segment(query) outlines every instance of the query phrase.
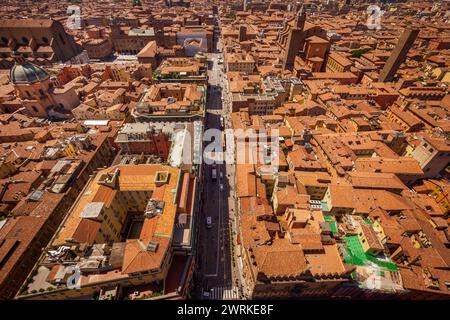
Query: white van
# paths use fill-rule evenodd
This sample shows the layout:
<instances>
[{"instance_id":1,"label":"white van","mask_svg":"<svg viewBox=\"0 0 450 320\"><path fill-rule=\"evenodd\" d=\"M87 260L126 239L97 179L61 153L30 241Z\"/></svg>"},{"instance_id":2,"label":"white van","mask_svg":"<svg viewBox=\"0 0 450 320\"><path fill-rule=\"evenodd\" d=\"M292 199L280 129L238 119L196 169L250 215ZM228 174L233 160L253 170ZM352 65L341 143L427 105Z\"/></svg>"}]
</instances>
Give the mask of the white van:
<instances>
[{"instance_id":1,"label":"white van","mask_svg":"<svg viewBox=\"0 0 450 320\"><path fill-rule=\"evenodd\" d=\"M212 224L212 219L209 215L207 218L206 216L206 220L207 228L211 228Z\"/></svg>"}]
</instances>

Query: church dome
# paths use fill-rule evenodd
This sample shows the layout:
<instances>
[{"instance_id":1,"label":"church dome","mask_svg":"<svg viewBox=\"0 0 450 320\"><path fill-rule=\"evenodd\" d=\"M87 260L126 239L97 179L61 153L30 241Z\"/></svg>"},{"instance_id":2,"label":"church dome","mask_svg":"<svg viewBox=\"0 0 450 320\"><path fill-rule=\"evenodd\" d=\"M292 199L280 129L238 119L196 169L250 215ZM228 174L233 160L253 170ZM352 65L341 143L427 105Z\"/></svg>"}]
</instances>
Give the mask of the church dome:
<instances>
[{"instance_id":1,"label":"church dome","mask_svg":"<svg viewBox=\"0 0 450 320\"><path fill-rule=\"evenodd\" d=\"M21 57L15 57L16 62L12 68L10 72L10 79L13 84L21 84L32 83L43 80L47 79L49 76L48 72L42 68L31 63L27 62Z\"/></svg>"}]
</instances>

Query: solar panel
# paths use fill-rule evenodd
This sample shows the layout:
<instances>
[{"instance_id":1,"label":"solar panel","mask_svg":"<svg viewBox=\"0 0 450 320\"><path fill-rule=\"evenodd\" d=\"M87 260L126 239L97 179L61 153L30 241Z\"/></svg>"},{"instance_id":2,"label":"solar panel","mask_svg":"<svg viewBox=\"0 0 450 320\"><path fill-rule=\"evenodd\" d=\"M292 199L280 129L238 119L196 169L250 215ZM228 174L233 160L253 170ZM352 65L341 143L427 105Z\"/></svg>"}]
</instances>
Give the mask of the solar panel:
<instances>
[{"instance_id":1,"label":"solar panel","mask_svg":"<svg viewBox=\"0 0 450 320\"><path fill-rule=\"evenodd\" d=\"M29 197L29 200L36 201L38 201L42 196L44 192L41 190L36 190L32 192Z\"/></svg>"}]
</instances>

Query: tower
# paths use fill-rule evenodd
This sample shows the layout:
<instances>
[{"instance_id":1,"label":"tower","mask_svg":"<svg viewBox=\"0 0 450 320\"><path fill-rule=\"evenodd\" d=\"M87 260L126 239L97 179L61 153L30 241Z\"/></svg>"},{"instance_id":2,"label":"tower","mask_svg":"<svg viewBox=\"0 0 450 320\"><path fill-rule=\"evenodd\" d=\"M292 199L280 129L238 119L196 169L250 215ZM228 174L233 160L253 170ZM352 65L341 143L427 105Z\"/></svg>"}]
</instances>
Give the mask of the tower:
<instances>
[{"instance_id":1,"label":"tower","mask_svg":"<svg viewBox=\"0 0 450 320\"><path fill-rule=\"evenodd\" d=\"M239 42L247 41L246 40L247 27L243 25L242 24L239 28Z\"/></svg>"},{"instance_id":2,"label":"tower","mask_svg":"<svg viewBox=\"0 0 450 320\"><path fill-rule=\"evenodd\" d=\"M405 60L408 52L412 46L419 32L419 29L405 29L398 42L380 73L379 78L379 82L388 82L392 81L398 68Z\"/></svg>"},{"instance_id":3,"label":"tower","mask_svg":"<svg viewBox=\"0 0 450 320\"><path fill-rule=\"evenodd\" d=\"M289 32L289 35L287 40L287 44L284 51L283 68L288 70L292 70L294 65L295 57L303 45L304 39L304 33L303 31L306 20L306 14L303 5L298 12L294 21L294 25Z\"/></svg>"},{"instance_id":4,"label":"tower","mask_svg":"<svg viewBox=\"0 0 450 320\"><path fill-rule=\"evenodd\" d=\"M301 30L303 31L306 20L306 11L305 13L304 8L303 5L297 14L295 20L296 28Z\"/></svg>"}]
</instances>

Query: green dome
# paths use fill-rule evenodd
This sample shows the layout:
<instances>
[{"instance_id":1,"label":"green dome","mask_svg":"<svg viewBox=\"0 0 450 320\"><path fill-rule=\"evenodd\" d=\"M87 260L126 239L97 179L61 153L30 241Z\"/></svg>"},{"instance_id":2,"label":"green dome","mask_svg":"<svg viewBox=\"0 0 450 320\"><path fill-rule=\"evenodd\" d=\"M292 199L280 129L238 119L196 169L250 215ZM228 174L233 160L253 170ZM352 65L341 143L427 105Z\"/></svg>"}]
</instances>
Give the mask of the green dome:
<instances>
[{"instance_id":1,"label":"green dome","mask_svg":"<svg viewBox=\"0 0 450 320\"><path fill-rule=\"evenodd\" d=\"M30 63L26 62L22 64L18 64L17 62L12 68L10 72L10 78L13 84L18 84L33 83L42 80L46 79L50 75L44 69L40 67Z\"/></svg>"}]
</instances>

